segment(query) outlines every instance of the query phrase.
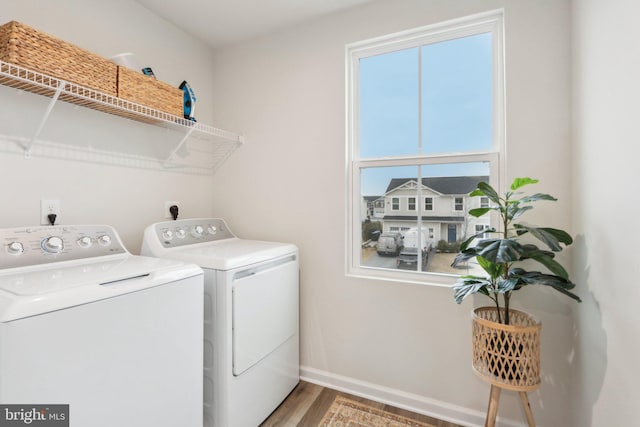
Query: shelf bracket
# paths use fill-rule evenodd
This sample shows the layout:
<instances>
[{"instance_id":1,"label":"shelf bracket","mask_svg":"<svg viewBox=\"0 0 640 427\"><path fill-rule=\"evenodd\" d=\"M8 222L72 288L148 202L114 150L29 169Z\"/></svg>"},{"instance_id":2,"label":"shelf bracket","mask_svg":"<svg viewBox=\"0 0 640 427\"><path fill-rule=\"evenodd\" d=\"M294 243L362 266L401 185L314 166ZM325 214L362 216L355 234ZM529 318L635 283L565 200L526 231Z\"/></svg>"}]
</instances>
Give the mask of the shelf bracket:
<instances>
[{"instance_id":1,"label":"shelf bracket","mask_svg":"<svg viewBox=\"0 0 640 427\"><path fill-rule=\"evenodd\" d=\"M191 135L195 129L195 122L193 125L187 132L165 161L165 164L169 164L173 159L182 146L184 145Z\"/></svg>"},{"instance_id":2,"label":"shelf bracket","mask_svg":"<svg viewBox=\"0 0 640 427\"><path fill-rule=\"evenodd\" d=\"M34 135L26 146L24 147L25 151L25 158L28 159L31 157L31 150L33 145L40 135L53 109L58 99L66 84L65 80L59 80L57 88L55 93L49 103L42 119Z\"/></svg>"}]
</instances>

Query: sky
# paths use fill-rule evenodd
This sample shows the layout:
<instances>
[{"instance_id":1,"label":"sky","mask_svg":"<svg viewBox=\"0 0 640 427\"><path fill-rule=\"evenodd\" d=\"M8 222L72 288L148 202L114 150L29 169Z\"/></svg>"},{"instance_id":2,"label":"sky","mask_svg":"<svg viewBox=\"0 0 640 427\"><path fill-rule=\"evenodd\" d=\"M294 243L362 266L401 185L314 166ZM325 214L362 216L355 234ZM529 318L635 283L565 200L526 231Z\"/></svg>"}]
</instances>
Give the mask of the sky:
<instances>
[{"instance_id":1,"label":"sky","mask_svg":"<svg viewBox=\"0 0 640 427\"><path fill-rule=\"evenodd\" d=\"M400 155L433 154L489 150L492 144L492 70L491 33L486 33L360 59L359 70L359 104L360 158L368 158ZM417 177L417 167L367 169L362 172L362 195L383 195L391 178ZM461 165L423 167L422 176L488 175L488 165L479 163Z\"/></svg>"}]
</instances>

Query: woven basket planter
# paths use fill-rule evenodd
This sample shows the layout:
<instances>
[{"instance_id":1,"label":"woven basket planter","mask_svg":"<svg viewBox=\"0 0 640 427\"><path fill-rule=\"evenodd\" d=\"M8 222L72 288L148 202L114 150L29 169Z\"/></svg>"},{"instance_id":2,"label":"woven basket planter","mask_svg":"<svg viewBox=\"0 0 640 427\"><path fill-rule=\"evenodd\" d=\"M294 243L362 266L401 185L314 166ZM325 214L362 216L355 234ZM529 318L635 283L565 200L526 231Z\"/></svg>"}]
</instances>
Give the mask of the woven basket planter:
<instances>
[{"instance_id":1,"label":"woven basket planter","mask_svg":"<svg viewBox=\"0 0 640 427\"><path fill-rule=\"evenodd\" d=\"M117 72L116 64L100 56L81 48L16 21L12 21L0 26L0 60L86 87L97 90L109 95L116 96L117 92L116 83Z\"/></svg>"},{"instance_id":2,"label":"woven basket planter","mask_svg":"<svg viewBox=\"0 0 640 427\"><path fill-rule=\"evenodd\" d=\"M535 318L526 313L516 310L510 309L510 325L498 323L498 310L494 307L481 307L473 310L473 318L472 341L473 353L472 366L475 373L488 382L499 387L516 391L532 391L540 385L540 339L541 323ZM501 318L504 319L504 310L501 308Z\"/></svg>"}]
</instances>

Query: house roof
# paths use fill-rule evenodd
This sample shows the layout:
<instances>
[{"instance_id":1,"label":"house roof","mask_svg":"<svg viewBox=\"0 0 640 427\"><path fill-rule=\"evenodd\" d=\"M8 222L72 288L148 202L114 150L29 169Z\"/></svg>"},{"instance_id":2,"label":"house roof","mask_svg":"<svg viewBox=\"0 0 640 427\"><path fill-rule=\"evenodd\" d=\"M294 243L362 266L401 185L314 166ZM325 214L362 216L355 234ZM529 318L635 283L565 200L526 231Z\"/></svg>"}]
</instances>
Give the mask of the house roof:
<instances>
[{"instance_id":1,"label":"house roof","mask_svg":"<svg viewBox=\"0 0 640 427\"><path fill-rule=\"evenodd\" d=\"M474 190L479 182L489 182L489 176L457 176L455 177L434 177L422 178L422 185L431 189L441 194L467 194ZM409 182L417 182L417 178L392 178L385 192L388 193Z\"/></svg>"},{"instance_id":2,"label":"house roof","mask_svg":"<svg viewBox=\"0 0 640 427\"><path fill-rule=\"evenodd\" d=\"M363 197L365 201L374 201L380 198L382 196L365 196Z\"/></svg>"}]
</instances>

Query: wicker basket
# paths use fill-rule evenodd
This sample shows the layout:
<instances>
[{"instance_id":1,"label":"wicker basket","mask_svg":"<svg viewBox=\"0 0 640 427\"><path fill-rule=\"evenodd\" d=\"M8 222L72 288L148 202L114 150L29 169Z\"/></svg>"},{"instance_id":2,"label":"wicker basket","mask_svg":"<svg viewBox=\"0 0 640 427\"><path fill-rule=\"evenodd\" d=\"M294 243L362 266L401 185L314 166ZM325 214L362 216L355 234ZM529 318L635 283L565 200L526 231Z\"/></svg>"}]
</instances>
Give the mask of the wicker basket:
<instances>
[{"instance_id":1,"label":"wicker basket","mask_svg":"<svg viewBox=\"0 0 640 427\"><path fill-rule=\"evenodd\" d=\"M83 86L94 89L113 96L117 95L116 80L117 66L105 58L15 21L12 21L0 26L0 60L27 68L44 74Z\"/></svg>"},{"instance_id":2,"label":"wicker basket","mask_svg":"<svg viewBox=\"0 0 640 427\"><path fill-rule=\"evenodd\" d=\"M183 91L180 89L141 73L122 66L118 66L118 97L130 101L183 118L184 117L183 100Z\"/></svg>"},{"instance_id":3,"label":"wicker basket","mask_svg":"<svg viewBox=\"0 0 640 427\"><path fill-rule=\"evenodd\" d=\"M482 307L473 310L473 323L472 338L473 356L472 365L475 373L485 380L499 387L516 391L532 391L540 385L540 339L541 323L533 317L521 311L510 309L510 325L498 323L497 309L493 307ZM504 310L501 308L501 316L504 320Z\"/></svg>"}]
</instances>

